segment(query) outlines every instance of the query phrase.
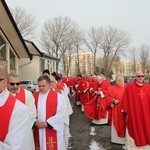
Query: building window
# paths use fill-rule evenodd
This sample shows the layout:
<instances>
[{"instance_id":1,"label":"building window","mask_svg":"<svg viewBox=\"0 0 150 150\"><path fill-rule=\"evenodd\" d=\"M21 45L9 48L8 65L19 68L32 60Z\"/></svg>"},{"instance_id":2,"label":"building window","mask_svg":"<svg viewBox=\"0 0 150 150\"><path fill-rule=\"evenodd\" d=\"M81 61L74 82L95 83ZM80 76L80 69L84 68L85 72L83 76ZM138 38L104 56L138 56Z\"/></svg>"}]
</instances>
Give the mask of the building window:
<instances>
[{"instance_id":1,"label":"building window","mask_svg":"<svg viewBox=\"0 0 150 150\"><path fill-rule=\"evenodd\" d=\"M10 69L15 69L15 56L10 50Z\"/></svg>"},{"instance_id":2,"label":"building window","mask_svg":"<svg viewBox=\"0 0 150 150\"><path fill-rule=\"evenodd\" d=\"M41 73L45 68L45 63L44 59L40 59L40 67Z\"/></svg>"},{"instance_id":3,"label":"building window","mask_svg":"<svg viewBox=\"0 0 150 150\"><path fill-rule=\"evenodd\" d=\"M0 53L0 60L2 61L6 61L6 46L3 46L4 44L0 42L0 48L1 46Z\"/></svg>"},{"instance_id":4,"label":"building window","mask_svg":"<svg viewBox=\"0 0 150 150\"><path fill-rule=\"evenodd\" d=\"M53 60L53 72L55 69L55 62Z\"/></svg>"},{"instance_id":5,"label":"building window","mask_svg":"<svg viewBox=\"0 0 150 150\"><path fill-rule=\"evenodd\" d=\"M50 69L50 61L48 59L47 63L47 67L49 71Z\"/></svg>"}]
</instances>

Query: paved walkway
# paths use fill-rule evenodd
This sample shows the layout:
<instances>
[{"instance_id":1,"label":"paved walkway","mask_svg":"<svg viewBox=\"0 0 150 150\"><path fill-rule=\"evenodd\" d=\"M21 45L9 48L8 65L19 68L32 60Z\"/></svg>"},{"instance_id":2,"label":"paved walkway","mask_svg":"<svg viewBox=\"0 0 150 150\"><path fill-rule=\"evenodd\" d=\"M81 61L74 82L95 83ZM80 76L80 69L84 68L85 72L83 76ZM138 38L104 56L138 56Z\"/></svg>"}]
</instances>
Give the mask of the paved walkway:
<instances>
[{"instance_id":1,"label":"paved walkway","mask_svg":"<svg viewBox=\"0 0 150 150\"><path fill-rule=\"evenodd\" d=\"M70 132L72 136L69 141L69 145L68 150L123 150L123 146L122 145L114 144L110 142L110 126L106 125L97 126L93 125L95 126L90 126L91 120L85 116L83 112L81 112L81 107L77 106L73 100L72 98L71 103L74 111L70 119Z\"/></svg>"}]
</instances>

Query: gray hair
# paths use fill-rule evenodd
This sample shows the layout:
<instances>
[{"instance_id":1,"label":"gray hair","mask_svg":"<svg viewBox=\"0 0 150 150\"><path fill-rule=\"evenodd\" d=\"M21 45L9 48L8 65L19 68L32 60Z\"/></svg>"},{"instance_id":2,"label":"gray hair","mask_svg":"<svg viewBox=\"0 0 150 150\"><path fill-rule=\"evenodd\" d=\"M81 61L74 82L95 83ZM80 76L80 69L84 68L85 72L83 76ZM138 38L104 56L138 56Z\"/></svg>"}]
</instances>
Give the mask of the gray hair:
<instances>
[{"instance_id":1,"label":"gray hair","mask_svg":"<svg viewBox=\"0 0 150 150\"><path fill-rule=\"evenodd\" d=\"M7 76L8 79L10 77L19 78L19 75L15 73L9 73Z\"/></svg>"},{"instance_id":2,"label":"gray hair","mask_svg":"<svg viewBox=\"0 0 150 150\"><path fill-rule=\"evenodd\" d=\"M45 80L49 85L50 83L50 79L47 75L43 75L39 77L37 81L39 82Z\"/></svg>"}]
</instances>

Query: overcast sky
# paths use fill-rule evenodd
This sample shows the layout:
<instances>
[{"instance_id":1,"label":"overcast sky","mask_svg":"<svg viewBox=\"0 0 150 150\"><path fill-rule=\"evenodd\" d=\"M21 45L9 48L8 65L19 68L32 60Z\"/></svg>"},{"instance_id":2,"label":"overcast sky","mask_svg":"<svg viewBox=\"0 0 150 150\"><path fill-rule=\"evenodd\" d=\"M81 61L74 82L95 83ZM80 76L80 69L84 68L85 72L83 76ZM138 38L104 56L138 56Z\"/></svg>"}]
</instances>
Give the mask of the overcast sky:
<instances>
[{"instance_id":1,"label":"overcast sky","mask_svg":"<svg viewBox=\"0 0 150 150\"><path fill-rule=\"evenodd\" d=\"M142 44L144 44L150 46L150 16L149 18L150 11L150 0L6 0L8 6L12 8L17 7L24 8L28 13L32 13L33 15L39 23L39 26L42 27L43 23L49 19L51 19L55 17L62 16L68 17L75 21L82 29L86 30L90 28L91 26L96 27L110 25L119 29L121 29L129 33L131 40L131 47L138 47Z\"/></svg>"}]
</instances>

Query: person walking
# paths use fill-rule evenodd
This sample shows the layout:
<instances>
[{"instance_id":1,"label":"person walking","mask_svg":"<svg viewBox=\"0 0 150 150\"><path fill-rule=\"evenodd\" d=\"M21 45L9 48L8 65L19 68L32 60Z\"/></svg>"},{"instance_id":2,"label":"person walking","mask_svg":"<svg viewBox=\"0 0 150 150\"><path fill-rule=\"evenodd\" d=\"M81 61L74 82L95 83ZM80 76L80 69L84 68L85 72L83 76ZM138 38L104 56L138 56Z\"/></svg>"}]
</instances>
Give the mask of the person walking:
<instances>
[{"instance_id":1,"label":"person walking","mask_svg":"<svg viewBox=\"0 0 150 150\"><path fill-rule=\"evenodd\" d=\"M107 124L108 122L108 110L110 98L110 82L108 80L104 79L104 76L102 75L98 75L96 79L97 79L97 81L93 89L94 93L94 94L90 101L86 103L84 107L84 111L85 115L91 119L92 119L92 121L91 125L96 125L94 124L98 125Z\"/></svg>"},{"instance_id":2,"label":"person walking","mask_svg":"<svg viewBox=\"0 0 150 150\"><path fill-rule=\"evenodd\" d=\"M55 77L51 75L49 75L50 81L51 81L50 86L51 89L57 92L58 92L63 96L66 103L66 106L67 110L66 108L67 115L65 120L64 129L64 150L67 150L69 139L70 136L71 138L70 130L70 126L69 128L70 124L70 116L72 115L73 111L73 110L71 106L70 101L67 94L64 89L63 87L65 86L58 85L58 82L57 82Z\"/></svg>"},{"instance_id":3,"label":"person walking","mask_svg":"<svg viewBox=\"0 0 150 150\"><path fill-rule=\"evenodd\" d=\"M135 80L131 83L128 84L124 92L122 103L123 101L123 104L122 109L126 118L126 133L127 141L126 146L127 150L150 150L150 86L148 83L144 82L144 75L142 71L139 71L135 73Z\"/></svg>"},{"instance_id":4,"label":"person walking","mask_svg":"<svg viewBox=\"0 0 150 150\"><path fill-rule=\"evenodd\" d=\"M122 112L121 111L122 103L122 99L126 85L124 82L124 77L122 75L118 75L116 78L115 83L116 84L111 87L111 97L112 101L110 109L111 115L111 142L118 144L125 144L125 134L124 130L125 124L125 118Z\"/></svg>"},{"instance_id":5,"label":"person walking","mask_svg":"<svg viewBox=\"0 0 150 150\"><path fill-rule=\"evenodd\" d=\"M7 89L7 71L5 66L0 65L0 149L3 150L27 150L29 149L30 137L30 114L28 107L26 106L15 98L16 97L13 97Z\"/></svg>"},{"instance_id":6,"label":"person walking","mask_svg":"<svg viewBox=\"0 0 150 150\"><path fill-rule=\"evenodd\" d=\"M56 150L64 150L64 126L65 120L67 116L66 107L66 103L62 95L57 92L53 91L55 90L50 89L50 78L47 76L43 75L38 78L38 85L39 91L34 93L35 100L37 111L37 119L34 124L34 134L35 144L36 150L40 149L41 150L47 150L51 149Z\"/></svg>"},{"instance_id":7,"label":"person walking","mask_svg":"<svg viewBox=\"0 0 150 150\"><path fill-rule=\"evenodd\" d=\"M33 150L35 149L34 142L33 133L32 128L36 119L36 114L35 101L33 95L30 91L27 90L22 88L20 85L20 81L19 76L15 73L9 73L7 77L7 87L9 91L13 96L24 104L29 108L31 117L30 126L31 131L30 135L31 134L30 142L29 146L30 144L30 149L27 150Z\"/></svg>"}]
</instances>

